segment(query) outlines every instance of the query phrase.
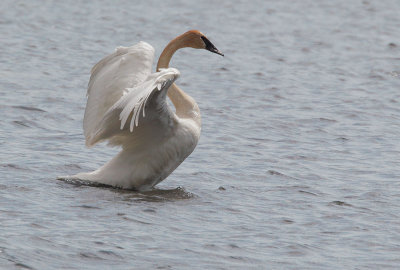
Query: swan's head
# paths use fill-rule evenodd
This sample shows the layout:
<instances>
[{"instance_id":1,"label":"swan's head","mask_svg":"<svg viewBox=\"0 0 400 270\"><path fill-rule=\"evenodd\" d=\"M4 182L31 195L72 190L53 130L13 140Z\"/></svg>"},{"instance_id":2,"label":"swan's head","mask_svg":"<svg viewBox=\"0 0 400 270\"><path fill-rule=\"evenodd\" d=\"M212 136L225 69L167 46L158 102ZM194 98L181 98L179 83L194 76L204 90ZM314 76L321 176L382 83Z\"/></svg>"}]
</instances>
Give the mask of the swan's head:
<instances>
[{"instance_id":1,"label":"swan's head","mask_svg":"<svg viewBox=\"0 0 400 270\"><path fill-rule=\"evenodd\" d=\"M188 47L190 47L198 49L205 49L211 52L224 56L224 54L217 49L209 40L204 34L197 30L190 30L183 35L185 35L187 39L187 43Z\"/></svg>"}]
</instances>

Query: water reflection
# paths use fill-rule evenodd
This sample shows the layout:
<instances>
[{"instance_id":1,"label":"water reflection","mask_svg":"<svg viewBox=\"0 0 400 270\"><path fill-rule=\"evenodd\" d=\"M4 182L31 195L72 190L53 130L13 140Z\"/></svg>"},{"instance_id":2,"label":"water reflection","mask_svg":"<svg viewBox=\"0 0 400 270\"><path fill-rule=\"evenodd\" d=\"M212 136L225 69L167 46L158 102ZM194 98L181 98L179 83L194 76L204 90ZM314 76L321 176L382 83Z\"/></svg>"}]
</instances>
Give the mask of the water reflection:
<instances>
[{"instance_id":1,"label":"water reflection","mask_svg":"<svg viewBox=\"0 0 400 270\"><path fill-rule=\"evenodd\" d=\"M186 191L184 187L179 187L171 189L164 189L154 188L150 190L146 191L141 191L130 189L125 189L119 188L104 184L76 179L71 179L60 177L56 179L62 181L65 183L78 187L85 186L90 187L94 187L102 189L105 189L118 194L126 201L135 201L142 202L140 201L153 202L160 202L182 200L190 199L196 197L196 195L190 192Z\"/></svg>"}]
</instances>

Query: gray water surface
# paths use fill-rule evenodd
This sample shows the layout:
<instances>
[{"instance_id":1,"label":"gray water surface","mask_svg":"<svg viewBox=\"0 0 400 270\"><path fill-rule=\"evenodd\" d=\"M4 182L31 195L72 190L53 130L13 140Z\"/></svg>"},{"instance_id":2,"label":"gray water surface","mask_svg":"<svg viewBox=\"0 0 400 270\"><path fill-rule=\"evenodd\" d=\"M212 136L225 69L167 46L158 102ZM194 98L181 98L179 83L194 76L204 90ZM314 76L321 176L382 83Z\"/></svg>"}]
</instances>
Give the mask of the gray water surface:
<instances>
[{"instance_id":1,"label":"gray water surface","mask_svg":"<svg viewBox=\"0 0 400 270\"><path fill-rule=\"evenodd\" d=\"M0 269L398 269L400 262L400 1L62 1L20 1L2 0L0 7ZM156 48L156 58L170 39L190 29L199 29L225 54L224 58L202 50L184 49L175 54L171 65L182 72L177 84L196 99L201 109L203 124L200 142L193 154L154 191L145 193L75 184L56 180L57 176L97 169L119 151L101 144L92 149L85 148L82 126L90 69L96 62L119 46L130 46L144 39Z\"/></svg>"}]
</instances>

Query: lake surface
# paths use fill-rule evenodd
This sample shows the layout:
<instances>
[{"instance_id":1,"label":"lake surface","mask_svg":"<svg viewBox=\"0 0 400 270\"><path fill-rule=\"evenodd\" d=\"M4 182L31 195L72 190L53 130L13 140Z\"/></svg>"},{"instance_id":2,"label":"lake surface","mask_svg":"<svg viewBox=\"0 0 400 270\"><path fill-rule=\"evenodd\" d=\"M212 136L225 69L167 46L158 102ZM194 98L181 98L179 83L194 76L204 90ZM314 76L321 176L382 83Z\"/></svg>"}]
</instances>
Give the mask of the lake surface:
<instances>
[{"instance_id":1,"label":"lake surface","mask_svg":"<svg viewBox=\"0 0 400 270\"><path fill-rule=\"evenodd\" d=\"M400 1L95 1L20 1L2 0L0 7L0 269L398 269L400 261ZM155 46L157 58L170 39L190 29L199 29L225 54L224 58L206 51L185 49L178 52L170 64L182 72L177 84L197 100L201 110L203 123L201 139L194 153L170 176L157 186L157 190L145 193L75 184L56 180L57 176L95 170L119 151L101 144L89 150L85 147L82 126L90 68L119 45L129 46L143 40Z\"/></svg>"}]
</instances>

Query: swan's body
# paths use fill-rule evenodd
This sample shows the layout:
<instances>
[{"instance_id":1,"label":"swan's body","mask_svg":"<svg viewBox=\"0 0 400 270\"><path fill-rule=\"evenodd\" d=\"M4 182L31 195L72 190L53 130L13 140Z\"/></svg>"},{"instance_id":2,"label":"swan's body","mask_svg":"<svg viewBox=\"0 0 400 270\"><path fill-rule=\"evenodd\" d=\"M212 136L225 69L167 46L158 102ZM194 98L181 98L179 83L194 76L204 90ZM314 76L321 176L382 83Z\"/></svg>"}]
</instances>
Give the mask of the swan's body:
<instances>
[{"instance_id":1,"label":"swan's body","mask_svg":"<svg viewBox=\"0 0 400 270\"><path fill-rule=\"evenodd\" d=\"M120 47L112 54L104 58L92 68L90 81L88 87L88 99L83 124L86 143L89 147L101 141L108 140L109 144L122 146L121 152L111 160L96 171L74 175L70 178L91 181L123 188L136 189L149 189L167 177L190 155L195 148L199 139L201 127L200 110L194 99L182 91L174 82L179 76L179 71L173 68L168 68L170 60L175 51L184 47L203 48L221 54L200 31L192 30L178 37L169 43L161 55L157 67L157 72L151 74L151 68L154 56L154 48L143 41L131 47ZM167 104L166 98L167 94L175 106L176 114Z\"/></svg>"}]
</instances>

